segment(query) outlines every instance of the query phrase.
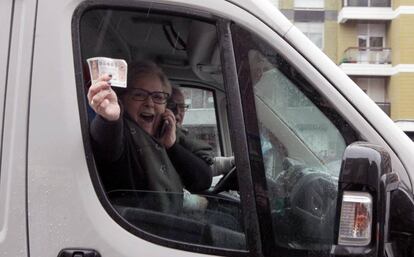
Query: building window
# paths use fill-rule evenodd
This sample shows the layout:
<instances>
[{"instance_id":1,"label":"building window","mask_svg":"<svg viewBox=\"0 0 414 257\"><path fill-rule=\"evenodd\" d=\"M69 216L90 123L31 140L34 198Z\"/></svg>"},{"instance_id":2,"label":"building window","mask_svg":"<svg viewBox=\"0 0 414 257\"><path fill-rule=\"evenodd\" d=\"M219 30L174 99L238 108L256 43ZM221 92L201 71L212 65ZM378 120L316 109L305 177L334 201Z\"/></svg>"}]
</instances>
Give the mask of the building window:
<instances>
[{"instance_id":1,"label":"building window","mask_svg":"<svg viewBox=\"0 0 414 257\"><path fill-rule=\"evenodd\" d=\"M390 63L390 49L385 48L386 32L385 24L358 24L358 62L365 63L375 63L379 64L386 63Z\"/></svg>"},{"instance_id":2,"label":"building window","mask_svg":"<svg viewBox=\"0 0 414 257\"><path fill-rule=\"evenodd\" d=\"M370 98L376 102L387 102L386 89L386 79L382 77L374 78L375 77L368 78L370 77L361 77L354 79L354 80L363 91L367 93Z\"/></svg>"},{"instance_id":3,"label":"building window","mask_svg":"<svg viewBox=\"0 0 414 257\"><path fill-rule=\"evenodd\" d=\"M312 23L320 22L324 22L325 18L325 11L321 10L295 10L294 13L294 22L314 22Z\"/></svg>"},{"instance_id":4,"label":"building window","mask_svg":"<svg viewBox=\"0 0 414 257\"><path fill-rule=\"evenodd\" d=\"M344 4L345 7L383 7L387 7L391 6L391 1L389 0L344 0L343 4Z\"/></svg>"},{"instance_id":5,"label":"building window","mask_svg":"<svg viewBox=\"0 0 414 257\"><path fill-rule=\"evenodd\" d=\"M384 47L385 41L385 32L386 34L385 24L358 24L358 47Z\"/></svg>"},{"instance_id":6,"label":"building window","mask_svg":"<svg viewBox=\"0 0 414 257\"><path fill-rule=\"evenodd\" d=\"M296 22L295 24L297 28L299 28L315 45L321 49L323 49L324 45L324 23L301 22Z\"/></svg>"},{"instance_id":7,"label":"building window","mask_svg":"<svg viewBox=\"0 0 414 257\"><path fill-rule=\"evenodd\" d=\"M294 3L294 7L297 8L314 9L323 9L324 7L324 0L295 0Z\"/></svg>"},{"instance_id":8,"label":"building window","mask_svg":"<svg viewBox=\"0 0 414 257\"><path fill-rule=\"evenodd\" d=\"M391 103L390 102L387 95L387 79L384 77L356 77L358 78L354 78L354 80L357 84L379 107L389 116L390 116Z\"/></svg>"}]
</instances>

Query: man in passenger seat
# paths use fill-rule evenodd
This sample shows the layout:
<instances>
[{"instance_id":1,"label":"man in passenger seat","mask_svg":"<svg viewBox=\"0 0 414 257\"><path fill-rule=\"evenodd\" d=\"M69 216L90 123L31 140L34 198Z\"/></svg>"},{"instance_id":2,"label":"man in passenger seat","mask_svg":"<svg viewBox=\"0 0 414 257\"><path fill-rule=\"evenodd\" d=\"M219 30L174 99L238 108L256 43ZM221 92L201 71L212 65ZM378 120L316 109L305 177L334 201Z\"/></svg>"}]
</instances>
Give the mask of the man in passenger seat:
<instances>
[{"instance_id":1,"label":"man in passenger seat","mask_svg":"<svg viewBox=\"0 0 414 257\"><path fill-rule=\"evenodd\" d=\"M184 96L179 87L173 85L172 88L171 96L168 100L167 104L167 108L171 110L174 113L176 121L176 127L177 142L190 151L205 161L208 165L212 165L214 156L213 149L209 144L195 138L190 138L188 129L184 128L182 124L183 124L184 117L189 105L185 104L184 100Z\"/></svg>"},{"instance_id":2,"label":"man in passenger seat","mask_svg":"<svg viewBox=\"0 0 414 257\"><path fill-rule=\"evenodd\" d=\"M148 190L153 191L182 193L184 188L191 192L199 192L209 188L212 180L211 169L205 162L176 142L176 119L171 110L165 109L171 86L162 70L152 62L140 62L129 65L128 70L127 89L119 92L119 98L110 85L111 76L107 74L100 77L98 81L89 88L87 97L91 107L97 114L90 126L90 132L96 160L103 183L106 191L118 189ZM159 203L152 203L156 209L169 210L182 206L182 197L169 197L165 194L159 198Z\"/></svg>"},{"instance_id":3,"label":"man in passenger seat","mask_svg":"<svg viewBox=\"0 0 414 257\"><path fill-rule=\"evenodd\" d=\"M213 176L216 176L227 173L234 165L234 156L228 157L214 157L213 148L207 143L202 141L195 138L190 137L188 130L182 126L185 117L185 113L189 107L189 105L185 104L184 94L182 92L179 87L174 85L172 88L171 96L168 100L167 107L169 109L174 113L177 127L176 132L177 138L177 142L200 158L204 160L207 164L211 166Z\"/></svg>"}]
</instances>

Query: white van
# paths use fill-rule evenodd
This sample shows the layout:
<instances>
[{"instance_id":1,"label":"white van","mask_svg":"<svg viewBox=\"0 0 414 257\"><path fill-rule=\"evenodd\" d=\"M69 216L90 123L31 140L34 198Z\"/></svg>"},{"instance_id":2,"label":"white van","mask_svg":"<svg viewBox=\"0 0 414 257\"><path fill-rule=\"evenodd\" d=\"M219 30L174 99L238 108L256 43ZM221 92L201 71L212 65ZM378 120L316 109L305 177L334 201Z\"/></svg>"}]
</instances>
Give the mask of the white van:
<instances>
[{"instance_id":1,"label":"white van","mask_svg":"<svg viewBox=\"0 0 414 257\"><path fill-rule=\"evenodd\" d=\"M268 0L121 0L117 1L103 0L2 0L0 4L0 23L5 31L0 39L0 122L1 132L0 213L0 256L62 257L99 256L106 257L169 256L414 256L414 203L413 199L414 173L414 148L406 136L343 72L280 13ZM200 193L208 202L207 208L189 211L161 212L147 207L158 197L172 192L144 192L140 190L105 190L91 145L89 125L95 114L89 109L86 93L90 84L86 59L98 56L124 59L129 63L143 59L155 61L165 71L172 82L186 89L186 101L190 104L185 123L189 130L212 145L217 156L234 156L237 168L226 174L212 190Z\"/></svg>"}]
</instances>

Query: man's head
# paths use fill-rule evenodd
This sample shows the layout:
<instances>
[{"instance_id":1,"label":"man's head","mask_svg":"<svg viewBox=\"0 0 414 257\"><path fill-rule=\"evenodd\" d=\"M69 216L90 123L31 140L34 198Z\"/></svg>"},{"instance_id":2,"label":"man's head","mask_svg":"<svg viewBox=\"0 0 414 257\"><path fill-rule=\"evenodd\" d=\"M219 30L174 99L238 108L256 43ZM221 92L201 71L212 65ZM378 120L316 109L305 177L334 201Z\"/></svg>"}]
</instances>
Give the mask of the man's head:
<instances>
[{"instance_id":1,"label":"man's head","mask_svg":"<svg viewBox=\"0 0 414 257\"><path fill-rule=\"evenodd\" d=\"M159 124L161 114L165 112L166 104L169 94L171 91L171 86L166 76L160 68L155 64L151 62L137 62L129 65L128 69L127 88L121 95L121 99L128 114L137 124L149 134L153 136L155 135Z\"/></svg>"},{"instance_id":2,"label":"man's head","mask_svg":"<svg viewBox=\"0 0 414 257\"><path fill-rule=\"evenodd\" d=\"M171 97L169 99L167 107L172 110L175 116L177 124L181 126L183 122L185 114L185 112L189 106L185 104L185 99L183 94L181 90L177 86L173 86L172 89Z\"/></svg>"}]
</instances>

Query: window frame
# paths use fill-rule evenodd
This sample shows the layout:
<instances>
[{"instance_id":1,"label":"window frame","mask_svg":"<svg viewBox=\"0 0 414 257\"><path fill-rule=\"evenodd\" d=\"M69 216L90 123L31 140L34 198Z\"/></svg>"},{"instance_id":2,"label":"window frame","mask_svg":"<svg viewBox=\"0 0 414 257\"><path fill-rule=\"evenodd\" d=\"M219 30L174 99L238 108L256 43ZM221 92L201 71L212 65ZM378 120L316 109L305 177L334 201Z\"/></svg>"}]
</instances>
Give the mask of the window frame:
<instances>
[{"instance_id":1,"label":"window frame","mask_svg":"<svg viewBox=\"0 0 414 257\"><path fill-rule=\"evenodd\" d=\"M382 44L381 48L385 48L387 37L387 29L385 24L381 23L360 23L362 24L358 24L357 29L358 30L357 35L357 44L359 48L359 39L365 40L366 46L364 47L369 48L371 47L371 39L376 38L382 38Z\"/></svg>"},{"instance_id":2,"label":"window frame","mask_svg":"<svg viewBox=\"0 0 414 257\"><path fill-rule=\"evenodd\" d=\"M223 39L221 27L226 20L217 16L197 9L167 4L161 4L150 2L138 2L120 1L115 3L109 0L99 0L97 1L86 1L80 4L75 10L73 14L71 27L72 33L72 44L76 85L77 94L82 136L87 164L93 187L98 199L105 210L114 221L125 230L137 237L162 246L193 252L207 254L227 256L259 256L261 251L257 238L259 234L257 216L255 219L255 206L252 198L247 196L252 194L253 190L253 185L249 178L243 179L247 185L243 190L244 192L241 198L240 204L244 218L246 241L247 250L224 249L176 241L151 234L133 226L121 216L111 204L102 186L94 159L89 132L88 116L86 95L85 78L83 68L80 36L81 17L87 11L99 8L106 8L114 10L145 11L149 9L154 10L158 13L173 15L189 18L208 21L216 25L219 43L222 50L222 57L224 53L231 53L233 49L223 49L230 46ZM231 114L227 113L229 121L229 128L243 122L242 113L234 112ZM226 98L229 105L241 108L239 99L233 99ZM228 80L227 77L231 68L227 68L223 73L224 81ZM246 146L242 144L237 152L247 153ZM244 168L244 173L249 174L251 170ZM236 163L239 163L242 157L236 157ZM226 91L230 87L225 83ZM221 60L223 65L223 56Z\"/></svg>"},{"instance_id":3,"label":"window frame","mask_svg":"<svg viewBox=\"0 0 414 257\"><path fill-rule=\"evenodd\" d=\"M258 206L258 200L256 196L252 197L250 194L258 189L261 191L265 188L265 176L260 177L262 180L257 180L252 169L247 138L247 132L245 126L245 116L243 112L244 109L242 103L235 56L232 38L232 33L230 27L232 22L224 19L220 19L218 29L219 39L219 43L221 47L222 66L225 90L231 97L227 97L228 110L229 114L229 127L238 129L233 129L231 135L232 146L233 146L238 178L239 191L241 199L245 201L241 206L244 214L244 220L245 230L252 233L246 233L248 247L251 256L259 256L264 252L269 255L268 242L263 244L263 240L271 241L272 237L267 233L269 228L267 221L269 222L268 209L260 209ZM262 175L265 175L263 168Z\"/></svg>"}]
</instances>

